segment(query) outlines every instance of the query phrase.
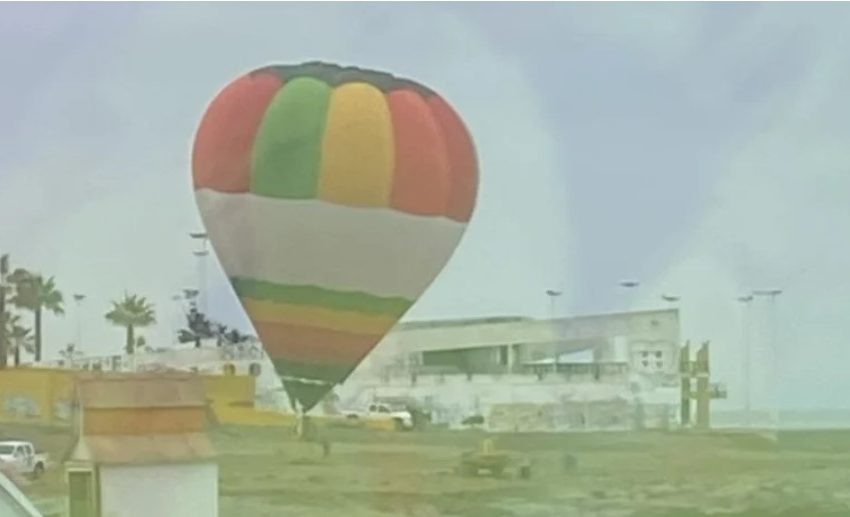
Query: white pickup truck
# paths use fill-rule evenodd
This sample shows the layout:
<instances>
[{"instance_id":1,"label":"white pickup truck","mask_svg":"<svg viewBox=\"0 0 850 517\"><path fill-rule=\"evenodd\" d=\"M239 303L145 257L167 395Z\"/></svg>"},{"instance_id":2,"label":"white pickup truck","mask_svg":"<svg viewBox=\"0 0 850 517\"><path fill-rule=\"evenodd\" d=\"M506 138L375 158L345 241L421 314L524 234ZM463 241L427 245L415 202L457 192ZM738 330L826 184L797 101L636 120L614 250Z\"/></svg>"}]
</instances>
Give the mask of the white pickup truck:
<instances>
[{"instance_id":1,"label":"white pickup truck","mask_svg":"<svg viewBox=\"0 0 850 517\"><path fill-rule=\"evenodd\" d=\"M0 441L0 462L4 463L6 467L10 467L12 471L20 475L28 476L33 479L37 479L43 475L48 465L48 456L44 453L38 453L31 442L23 441Z\"/></svg>"},{"instance_id":2,"label":"white pickup truck","mask_svg":"<svg viewBox=\"0 0 850 517\"><path fill-rule=\"evenodd\" d=\"M351 411L346 411L345 414L347 419L389 419L394 421L397 429L402 430L409 430L413 428L413 419L411 414L405 407L393 405L385 403L372 403L367 406L365 410Z\"/></svg>"}]
</instances>

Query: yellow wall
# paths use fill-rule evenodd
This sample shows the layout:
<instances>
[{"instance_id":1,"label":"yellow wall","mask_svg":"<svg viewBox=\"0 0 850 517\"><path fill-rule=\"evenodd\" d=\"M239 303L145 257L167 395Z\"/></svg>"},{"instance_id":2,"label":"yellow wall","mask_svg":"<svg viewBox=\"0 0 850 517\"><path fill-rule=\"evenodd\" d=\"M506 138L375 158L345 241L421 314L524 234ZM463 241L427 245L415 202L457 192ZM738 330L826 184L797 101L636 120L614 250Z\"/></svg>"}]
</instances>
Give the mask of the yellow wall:
<instances>
[{"instance_id":1,"label":"yellow wall","mask_svg":"<svg viewBox=\"0 0 850 517\"><path fill-rule=\"evenodd\" d=\"M18 367L0 370L0 422L30 423L61 426L70 425L70 403L72 398L75 377L79 372L74 370ZM201 375L207 398L213 406L236 403L253 405L255 385L255 379L248 375Z\"/></svg>"},{"instance_id":2,"label":"yellow wall","mask_svg":"<svg viewBox=\"0 0 850 517\"><path fill-rule=\"evenodd\" d=\"M28 422L49 425L70 425L70 403L73 391L74 372L66 370L52 369L11 368L0 371L0 421L11 422Z\"/></svg>"},{"instance_id":3,"label":"yellow wall","mask_svg":"<svg viewBox=\"0 0 850 517\"><path fill-rule=\"evenodd\" d=\"M255 378L249 375L211 375L205 374L201 376L204 386L207 398L212 402L226 401L233 402L249 403L253 404L255 393Z\"/></svg>"},{"instance_id":4,"label":"yellow wall","mask_svg":"<svg viewBox=\"0 0 850 517\"><path fill-rule=\"evenodd\" d=\"M20 367L0 370L0 422L35 423L45 425L70 426L70 406L75 376L80 372L64 369L32 368ZM295 416L290 414L258 410L253 407L255 388L255 378L249 375L201 375L207 398L219 424L232 425L295 426ZM389 419L347 421L343 416L313 416L313 420L317 426L341 426L362 427L380 430L392 430L395 424Z\"/></svg>"}]
</instances>

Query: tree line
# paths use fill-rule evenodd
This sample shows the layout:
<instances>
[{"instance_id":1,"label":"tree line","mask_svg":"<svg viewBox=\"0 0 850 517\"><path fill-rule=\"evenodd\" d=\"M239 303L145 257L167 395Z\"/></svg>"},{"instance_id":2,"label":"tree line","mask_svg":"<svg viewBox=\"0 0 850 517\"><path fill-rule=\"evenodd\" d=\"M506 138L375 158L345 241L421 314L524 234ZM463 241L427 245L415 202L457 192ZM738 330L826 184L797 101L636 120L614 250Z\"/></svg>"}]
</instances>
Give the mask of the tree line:
<instances>
[{"instance_id":1,"label":"tree line","mask_svg":"<svg viewBox=\"0 0 850 517\"><path fill-rule=\"evenodd\" d=\"M24 268L10 269L8 254L0 258L0 368L7 367L11 358L15 366L21 364L22 353L32 354L35 364L42 360L43 341L42 330L45 315L65 316L65 297L57 286L55 279ZM111 324L125 328L124 353L131 354L148 346L144 336L136 335L137 330L154 325L156 321L155 306L144 297L126 292L122 297L111 302L111 307L104 315L105 320ZM186 315L186 327L178 332L178 342L183 343L193 343L199 348L203 339L215 338L218 346L237 344L250 339L237 330L212 321L198 310L193 303ZM66 345L60 354L68 358L83 351L79 350L80 343Z\"/></svg>"}]
</instances>

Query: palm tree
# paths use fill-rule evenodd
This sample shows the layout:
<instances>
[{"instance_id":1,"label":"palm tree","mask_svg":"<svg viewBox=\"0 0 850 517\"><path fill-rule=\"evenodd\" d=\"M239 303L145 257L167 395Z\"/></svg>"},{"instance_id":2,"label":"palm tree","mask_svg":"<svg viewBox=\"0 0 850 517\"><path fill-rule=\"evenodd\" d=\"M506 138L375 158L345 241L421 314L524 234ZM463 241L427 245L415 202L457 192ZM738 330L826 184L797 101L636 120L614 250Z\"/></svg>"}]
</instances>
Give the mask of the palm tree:
<instances>
[{"instance_id":1,"label":"palm tree","mask_svg":"<svg viewBox=\"0 0 850 517\"><path fill-rule=\"evenodd\" d=\"M10 322L10 327L7 335L14 351L14 366L21 365L21 351L24 350L31 354L35 351L34 338L31 333L31 329L23 326L19 324L20 317L15 314Z\"/></svg>"},{"instance_id":2,"label":"palm tree","mask_svg":"<svg viewBox=\"0 0 850 517\"><path fill-rule=\"evenodd\" d=\"M66 361L72 365L76 358L82 356L82 353L76 350L76 344L70 343L62 350L60 350L59 355Z\"/></svg>"},{"instance_id":3,"label":"palm tree","mask_svg":"<svg viewBox=\"0 0 850 517\"><path fill-rule=\"evenodd\" d=\"M42 353L42 313L46 310L56 315L64 315L63 301L63 295L56 287L53 276L45 281L41 275L22 269L17 269L8 278L16 286L16 292L11 301L17 307L31 311L34 315L34 362L40 362Z\"/></svg>"},{"instance_id":4,"label":"palm tree","mask_svg":"<svg viewBox=\"0 0 850 517\"><path fill-rule=\"evenodd\" d=\"M125 352L128 354L133 354L135 350L135 346L136 342L134 336L135 329L149 326L156 322L154 308L144 297L133 295L125 294L123 299L119 301L112 301L113 307L105 316L107 320L116 325L121 326L126 328L126 335Z\"/></svg>"},{"instance_id":5,"label":"palm tree","mask_svg":"<svg viewBox=\"0 0 850 517\"><path fill-rule=\"evenodd\" d=\"M211 321L202 313L198 311L195 307L191 307L187 315L187 328L180 330L178 334L178 342L183 343L195 342L195 348L200 348L202 339L213 338L216 334L214 328L215 324Z\"/></svg>"},{"instance_id":6,"label":"palm tree","mask_svg":"<svg viewBox=\"0 0 850 517\"><path fill-rule=\"evenodd\" d=\"M6 324L5 335L6 342L5 351L7 354L14 351L14 366L20 365L21 361L21 351L22 349L30 353L34 352L33 338L30 328L24 327L21 323L21 319L20 315L6 312L4 316L5 326Z\"/></svg>"},{"instance_id":7,"label":"palm tree","mask_svg":"<svg viewBox=\"0 0 850 517\"><path fill-rule=\"evenodd\" d=\"M151 351L147 344L146 338L142 335L136 336L135 347L137 351L147 352Z\"/></svg>"}]
</instances>

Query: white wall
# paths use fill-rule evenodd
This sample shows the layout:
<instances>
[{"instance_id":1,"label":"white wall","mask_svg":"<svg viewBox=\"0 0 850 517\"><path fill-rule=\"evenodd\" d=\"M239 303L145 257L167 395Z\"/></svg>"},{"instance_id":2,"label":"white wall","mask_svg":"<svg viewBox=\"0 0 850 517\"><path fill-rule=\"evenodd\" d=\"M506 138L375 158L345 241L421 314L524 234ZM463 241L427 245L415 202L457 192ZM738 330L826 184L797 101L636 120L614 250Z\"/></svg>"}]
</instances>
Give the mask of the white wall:
<instances>
[{"instance_id":1,"label":"white wall","mask_svg":"<svg viewBox=\"0 0 850 517\"><path fill-rule=\"evenodd\" d=\"M101 497L103 517L218 517L218 472L217 465L213 463L200 463L202 464L101 467Z\"/></svg>"}]
</instances>

